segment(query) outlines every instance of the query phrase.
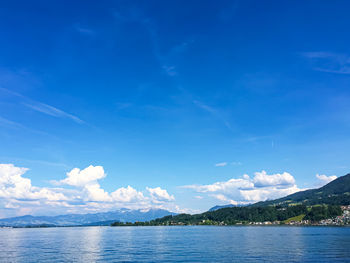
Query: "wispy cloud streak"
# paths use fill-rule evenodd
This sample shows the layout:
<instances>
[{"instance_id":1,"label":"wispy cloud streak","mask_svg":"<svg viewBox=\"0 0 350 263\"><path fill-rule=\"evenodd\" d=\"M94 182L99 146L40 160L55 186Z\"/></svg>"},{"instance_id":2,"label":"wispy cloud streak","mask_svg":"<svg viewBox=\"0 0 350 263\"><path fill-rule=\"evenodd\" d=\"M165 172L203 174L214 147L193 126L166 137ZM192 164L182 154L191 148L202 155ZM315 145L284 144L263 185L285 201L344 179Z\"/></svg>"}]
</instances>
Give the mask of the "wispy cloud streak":
<instances>
[{"instance_id":1,"label":"wispy cloud streak","mask_svg":"<svg viewBox=\"0 0 350 263\"><path fill-rule=\"evenodd\" d=\"M70 119L80 124L84 124L85 122L78 117L55 107L50 105L33 100L19 93L15 92L9 90L4 88L0 88L0 91L2 91L12 95L13 96L21 98L23 101L21 104L31 109L54 117Z\"/></svg>"},{"instance_id":2,"label":"wispy cloud streak","mask_svg":"<svg viewBox=\"0 0 350 263\"><path fill-rule=\"evenodd\" d=\"M52 116L62 118L67 118L72 120L80 124L81 124L85 123L79 118L73 115L63 111L59 109L49 105L43 103L37 102L33 102L35 103L23 103L23 105L32 109L39 112Z\"/></svg>"},{"instance_id":3,"label":"wispy cloud streak","mask_svg":"<svg viewBox=\"0 0 350 263\"><path fill-rule=\"evenodd\" d=\"M233 129L231 125L223 116L218 110L203 103L203 102L196 100L194 100L193 103L196 106L200 108L209 113L217 119L221 121L229 130L233 131Z\"/></svg>"},{"instance_id":4,"label":"wispy cloud streak","mask_svg":"<svg viewBox=\"0 0 350 263\"><path fill-rule=\"evenodd\" d=\"M21 129L25 128L24 126L20 124L9 120L0 116L0 126L4 126L14 128L23 128Z\"/></svg>"},{"instance_id":5,"label":"wispy cloud streak","mask_svg":"<svg viewBox=\"0 0 350 263\"><path fill-rule=\"evenodd\" d=\"M116 20L124 23L129 22L136 22L140 24L144 29L148 33L152 47L154 55L164 73L170 77L174 77L178 75L178 73L175 61L180 54L186 51L189 45L194 42L193 39L188 39L177 44L172 47L166 52L161 52L160 37L159 32L155 21L147 16L140 10L136 8L132 8L127 12L123 13L114 11L114 16Z\"/></svg>"},{"instance_id":6,"label":"wispy cloud streak","mask_svg":"<svg viewBox=\"0 0 350 263\"><path fill-rule=\"evenodd\" d=\"M75 30L80 33L84 35L94 36L95 35L95 31L92 30L86 27L84 27L79 24L75 24L74 27Z\"/></svg>"},{"instance_id":7,"label":"wispy cloud streak","mask_svg":"<svg viewBox=\"0 0 350 263\"><path fill-rule=\"evenodd\" d=\"M350 56L346 54L335 53L331 52L305 52L301 55L308 59L313 63L313 68L314 70L323 72L339 74L350 74Z\"/></svg>"},{"instance_id":8,"label":"wispy cloud streak","mask_svg":"<svg viewBox=\"0 0 350 263\"><path fill-rule=\"evenodd\" d=\"M23 125L17 122L12 121L0 116L0 126L17 130L25 130L25 131L41 135L49 136L55 139L59 139L58 138L52 135L45 132L30 128Z\"/></svg>"}]
</instances>

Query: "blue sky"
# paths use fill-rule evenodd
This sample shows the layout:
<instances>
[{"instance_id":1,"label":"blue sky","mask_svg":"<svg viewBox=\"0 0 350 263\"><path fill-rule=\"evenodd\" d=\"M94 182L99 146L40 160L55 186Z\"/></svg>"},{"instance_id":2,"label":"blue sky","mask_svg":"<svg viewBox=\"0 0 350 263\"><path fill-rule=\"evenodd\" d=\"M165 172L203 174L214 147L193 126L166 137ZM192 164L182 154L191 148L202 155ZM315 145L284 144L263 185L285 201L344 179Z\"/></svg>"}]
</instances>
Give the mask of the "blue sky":
<instances>
[{"instance_id":1,"label":"blue sky","mask_svg":"<svg viewBox=\"0 0 350 263\"><path fill-rule=\"evenodd\" d=\"M350 124L350 80L349 1L196 1L51 1L9 1L0 5L0 164L0 217L27 214L61 213L112 210L118 207L161 207L176 211L204 211L216 204L253 202L277 197L302 189L316 187L349 172Z\"/></svg>"}]
</instances>

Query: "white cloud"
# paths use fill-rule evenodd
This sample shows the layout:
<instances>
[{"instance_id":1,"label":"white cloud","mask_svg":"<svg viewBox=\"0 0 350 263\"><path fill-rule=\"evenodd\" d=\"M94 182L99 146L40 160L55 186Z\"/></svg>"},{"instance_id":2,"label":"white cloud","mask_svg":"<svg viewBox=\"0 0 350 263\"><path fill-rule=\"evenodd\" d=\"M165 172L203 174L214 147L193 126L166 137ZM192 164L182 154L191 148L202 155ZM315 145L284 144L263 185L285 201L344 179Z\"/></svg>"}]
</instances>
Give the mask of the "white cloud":
<instances>
[{"instance_id":1,"label":"white cloud","mask_svg":"<svg viewBox=\"0 0 350 263\"><path fill-rule=\"evenodd\" d=\"M180 208L178 205L175 205L173 210L175 213L179 213L179 214L183 213L190 214L197 214L203 212L203 211L195 209Z\"/></svg>"},{"instance_id":2,"label":"white cloud","mask_svg":"<svg viewBox=\"0 0 350 263\"><path fill-rule=\"evenodd\" d=\"M217 163L216 162L215 167L223 167L228 165L230 163L224 162L219 162L221 163ZM239 166L243 164L240 162L231 162L230 164L234 166Z\"/></svg>"},{"instance_id":3,"label":"white cloud","mask_svg":"<svg viewBox=\"0 0 350 263\"><path fill-rule=\"evenodd\" d=\"M97 181L106 177L106 175L102 166L93 166L91 165L86 168L82 170L75 168L71 170L71 171L67 173L67 178L64 179L58 182L61 184L65 184L76 187L83 188L84 198L85 201L95 201L104 202L104 201L108 202L112 200L108 193L101 189L100 185Z\"/></svg>"},{"instance_id":4,"label":"white cloud","mask_svg":"<svg viewBox=\"0 0 350 263\"><path fill-rule=\"evenodd\" d=\"M61 184L65 184L73 186L83 187L88 184L95 184L97 181L106 177L106 175L102 166L93 166L91 165L81 171L79 168L75 168L71 170L71 171L67 173L67 178L64 179L60 181Z\"/></svg>"},{"instance_id":5,"label":"white cloud","mask_svg":"<svg viewBox=\"0 0 350 263\"><path fill-rule=\"evenodd\" d=\"M175 199L173 195L169 195L167 191L164 189L159 188L161 187L152 188L146 187L146 188L150 194L154 202L158 202L171 201L175 200Z\"/></svg>"},{"instance_id":6,"label":"white cloud","mask_svg":"<svg viewBox=\"0 0 350 263\"><path fill-rule=\"evenodd\" d=\"M323 174L323 175L316 174L316 177L319 181L318 186L322 186L325 185L334 180L337 179L337 176L333 175L331 176L327 176Z\"/></svg>"},{"instance_id":7,"label":"white cloud","mask_svg":"<svg viewBox=\"0 0 350 263\"><path fill-rule=\"evenodd\" d=\"M250 180L244 179L231 179L225 182L218 182L208 185L192 185L184 186L184 188L194 189L198 192L203 192L201 193L210 192L219 192L217 191L224 192L231 192L232 189L241 189L241 188L245 189L249 189L255 186L254 185Z\"/></svg>"},{"instance_id":8,"label":"white cloud","mask_svg":"<svg viewBox=\"0 0 350 263\"><path fill-rule=\"evenodd\" d=\"M250 180L250 176L246 174L244 174L243 177L244 179L249 180Z\"/></svg>"},{"instance_id":9,"label":"white cloud","mask_svg":"<svg viewBox=\"0 0 350 263\"><path fill-rule=\"evenodd\" d=\"M229 201L225 195L221 194L213 194L215 195L210 195L213 197L221 201Z\"/></svg>"},{"instance_id":10,"label":"white cloud","mask_svg":"<svg viewBox=\"0 0 350 263\"><path fill-rule=\"evenodd\" d=\"M125 203L136 202L144 201L145 199L145 198L142 192L140 192L130 186L129 186L126 188L122 187L111 193L112 198L114 201L125 202Z\"/></svg>"},{"instance_id":11,"label":"white cloud","mask_svg":"<svg viewBox=\"0 0 350 263\"><path fill-rule=\"evenodd\" d=\"M82 170L75 168L70 171L66 174L66 178L58 181L53 181L55 185L60 185L60 188L54 187L37 187L32 185L30 179L22 176L29 170L27 168L17 167L12 164L0 164L0 216L9 211L16 213L10 215L15 215L32 214L41 211L42 214L55 213L73 213L90 212L107 211L122 207L129 208L160 208L174 210L175 208L173 202L175 200L174 196L169 194L166 190L159 187L153 188L146 188L145 193L137 190L130 186L119 188L110 193L104 190L98 182L107 176L102 166L89 166ZM70 186L70 188L65 188L65 186Z\"/></svg>"},{"instance_id":12,"label":"white cloud","mask_svg":"<svg viewBox=\"0 0 350 263\"><path fill-rule=\"evenodd\" d=\"M15 199L29 199L34 200L38 199L57 200L67 200L63 193L58 193L54 191L56 189L40 188L32 186L30 179L22 177L23 174L29 170L26 168L16 167L12 164L0 164L0 198Z\"/></svg>"},{"instance_id":13,"label":"white cloud","mask_svg":"<svg viewBox=\"0 0 350 263\"><path fill-rule=\"evenodd\" d=\"M279 174L267 175L266 171L261 171L263 172L256 172L253 180L255 188L256 187L277 186L287 187L291 186L295 184L295 180L293 176L286 172Z\"/></svg>"},{"instance_id":14,"label":"white cloud","mask_svg":"<svg viewBox=\"0 0 350 263\"><path fill-rule=\"evenodd\" d=\"M31 189L31 183L30 179L24 178L21 176L29 169L25 168L16 167L11 164L0 164L0 196L3 197L13 196L16 198L26 198Z\"/></svg>"},{"instance_id":15,"label":"white cloud","mask_svg":"<svg viewBox=\"0 0 350 263\"><path fill-rule=\"evenodd\" d=\"M234 200L229 199L228 197L222 194L213 194L209 196L213 197L218 200L222 202L231 204L233 205L244 204L246 203L242 201L238 202Z\"/></svg>"},{"instance_id":16,"label":"white cloud","mask_svg":"<svg viewBox=\"0 0 350 263\"><path fill-rule=\"evenodd\" d=\"M271 186L263 188L260 187L258 188L246 190L239 190L241 195L242 196L244 201L253 202L264 201L270 199L275 199L289 195L302 190L295 185L293 185L287 188L280 188L275 186Z\"/></svg>"},{"instance_id":17,"label":"white cloud","mask_svg":"<svg viewBox=\"0 0 350 263\"><path fill-rule=\"evenodd\" d=\"M294 177L288 173L276 174L269 175L264 171L255 173L255 177L251 178L245 173L242 178L237 179L233 178L223 182L216 182L212 184L204 185L191 185L183 186L183 188L192 189L196 192L203 193L208 193L212 197L223 202L227 202L233 204L243 204L278 198L301 190L296 186Z\"/></svg>"},{"instance_id":18,"label":"white cloud","mask_svg":"<svg viewBox=\"0 0 350 263\"><path fill-rule=\"evenodd\" d=\"M85 201L91 201L104 202L108 202L113 201L108 193L109 192L104 191L104 189L102 189L98 183L94 183L96 184L89 184L84 187L84 190L86 193L87 198L85 198Z\"/></svg>"},{"instance_id":19,"label":"white cloud","mask_svg":"<svg viewBox=\"0 0 350 263\"><path fill-rule=\"evenodd\" d=\"M222 162L220 163L216 163L215 166L218 167L222 167L227 166L227 162Z\"/></svg>"}]
</instances>

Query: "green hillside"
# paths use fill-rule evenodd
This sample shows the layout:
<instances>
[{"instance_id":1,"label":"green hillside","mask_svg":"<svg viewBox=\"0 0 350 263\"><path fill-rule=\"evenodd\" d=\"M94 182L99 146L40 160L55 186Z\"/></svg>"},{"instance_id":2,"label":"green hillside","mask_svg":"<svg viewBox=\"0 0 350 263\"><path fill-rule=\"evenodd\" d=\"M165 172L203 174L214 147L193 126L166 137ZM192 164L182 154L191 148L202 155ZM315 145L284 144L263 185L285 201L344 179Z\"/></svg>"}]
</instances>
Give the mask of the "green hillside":
<instances>
[{"instance_id":1,"label":"green hillside","mask_svg":"<svg viewBox=\"0 0 350 263\"><path fill-rule=\"evenodd\" d=\"M336 217L336 216L341 215L342 212L339 206L321 205L310 207L303 205L296 205L282 208L284 207L275 206L253 207L237 207L225 208L214 211L210 211L200 214L193 215L185 214L181 214L173 216L168 216L147 222L126 223L116 222L111 225L113 226L148 226L171 225L226 225L245 224L255 222L288 222L288 220L304 219L313 222L328 218Z\"/></svg>"},{"instance_id":2,"label":"green hillside","mask_svg":"<svg viewBox=\"0 0 350 263\"><path fill-rule=\"evenodd\" d=\"M320 188L316 189L312 189L295 193L279 199L269 201L261 202L256 203L250 206L265 206L276 205L287 206L293 204L315 205L317 204L340 205L350 205L350 174L340 177L324 186Z\"/></svg>"}]
</instances>

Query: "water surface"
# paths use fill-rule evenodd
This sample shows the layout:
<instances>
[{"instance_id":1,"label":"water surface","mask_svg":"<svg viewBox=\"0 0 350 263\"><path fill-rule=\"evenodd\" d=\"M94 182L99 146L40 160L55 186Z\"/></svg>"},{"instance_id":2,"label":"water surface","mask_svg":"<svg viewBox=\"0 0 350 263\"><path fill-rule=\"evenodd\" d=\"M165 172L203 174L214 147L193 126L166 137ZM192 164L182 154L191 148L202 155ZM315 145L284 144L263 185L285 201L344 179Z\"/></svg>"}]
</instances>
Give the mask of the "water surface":
<instances>
[{"instance_id":1,"label":"water surface","mask_svg":"<svg viewBox=\"0 0 350 263\"><path fill-rule=\"evenodd\" d=\"M350 228L332 227L267 227L249 226L235 227L191 226L177 227L83 227L61 228L11 229L0 229L0 262L350 262Z\"/></svg>"}]
</instances>

